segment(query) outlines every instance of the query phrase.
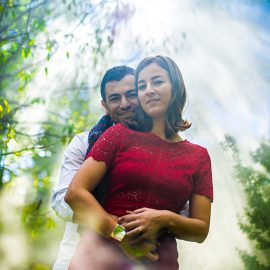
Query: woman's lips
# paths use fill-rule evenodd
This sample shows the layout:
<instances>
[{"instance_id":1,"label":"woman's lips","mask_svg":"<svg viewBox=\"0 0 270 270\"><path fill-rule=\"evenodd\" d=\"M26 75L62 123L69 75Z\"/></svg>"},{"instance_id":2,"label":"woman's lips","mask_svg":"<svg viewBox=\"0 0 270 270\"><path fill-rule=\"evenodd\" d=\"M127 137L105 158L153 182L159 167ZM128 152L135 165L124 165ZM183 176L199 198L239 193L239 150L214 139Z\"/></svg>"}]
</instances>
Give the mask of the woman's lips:
<instances>
[{"instance_id":1,"label":"woman's lips","mask_svg":"<svg viewBox=\"0 0 270 270\"><path fill-rule=\"evenodd\" d=\"M154 102L159 101L159 99L151 99L147 101L146 104L148 104Z\"/></svg>"}]
</instances>

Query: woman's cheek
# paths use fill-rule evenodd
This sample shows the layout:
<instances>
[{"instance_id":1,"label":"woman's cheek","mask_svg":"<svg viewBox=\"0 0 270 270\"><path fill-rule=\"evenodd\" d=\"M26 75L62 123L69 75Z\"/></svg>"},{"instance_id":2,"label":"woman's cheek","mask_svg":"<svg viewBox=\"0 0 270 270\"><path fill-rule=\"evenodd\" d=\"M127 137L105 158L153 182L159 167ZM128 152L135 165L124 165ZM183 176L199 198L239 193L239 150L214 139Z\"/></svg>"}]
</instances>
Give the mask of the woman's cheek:
<instances>
[{"instance_id":1,"label":"woman's cheek","mask_svg":"<svg viewBox=\"0 0 270 270\"><path fill-rule=\"evenodd\" d=\"M145 98L143 94L139 94L138 97L140 103L143 109L147 108L146 107Z\"/></svg>"}]
</instances>

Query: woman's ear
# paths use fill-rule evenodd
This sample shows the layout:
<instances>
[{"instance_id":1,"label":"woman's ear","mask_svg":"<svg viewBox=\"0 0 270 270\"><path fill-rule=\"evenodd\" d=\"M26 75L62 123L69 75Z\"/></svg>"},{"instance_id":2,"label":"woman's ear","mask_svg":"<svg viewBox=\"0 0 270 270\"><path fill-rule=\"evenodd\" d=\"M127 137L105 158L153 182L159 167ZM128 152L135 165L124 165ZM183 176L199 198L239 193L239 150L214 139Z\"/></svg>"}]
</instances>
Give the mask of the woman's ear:
<instances>
[{"instance_id":1,"label":"woman's ear","mask_svg":"<svg viewBox=\"0 0 270 270\"><path fill-rule=\"evenodd\" d=\"M107 115L108 113L109 115L109 111L106 103L104 100L101 100L101 104L104 109L105 109Z\"/></svg>"}]
</instances>

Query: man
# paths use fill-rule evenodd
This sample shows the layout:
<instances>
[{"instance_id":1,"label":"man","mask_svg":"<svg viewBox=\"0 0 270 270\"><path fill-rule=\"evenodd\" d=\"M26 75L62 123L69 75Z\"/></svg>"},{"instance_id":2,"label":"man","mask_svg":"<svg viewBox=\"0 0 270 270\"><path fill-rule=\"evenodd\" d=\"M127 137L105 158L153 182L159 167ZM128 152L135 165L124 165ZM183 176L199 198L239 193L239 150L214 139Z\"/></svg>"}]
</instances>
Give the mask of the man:
<instances>
[{"instance_id":1,"label":"man","mask_svg":"<svg viewBox=\"0 0 270 270\"><path fill-rule=\"evenodd\" d=\"M73 177L83 162L86 154L97 139L112 123L110 117L114 123L121 122L121 119L125 119L132 116L138 104L137 92L135 86L134 69L124 66L119 66L108 70L103 77L101 84L101 93L102 99L101 103L105 110L108 116L103 116L97 125L89 132L78 134L74 137L67 149L61 169L58 186L54 189L52 197L52 207L59 217L67 221L64 236L61 242L58 257L53 268L55 270L62 269L67 269L70 261L74 253L80 238L77 232L77 224L72 223L73 211L64 200L64 196Z\"/></svg>"}]
</instances>

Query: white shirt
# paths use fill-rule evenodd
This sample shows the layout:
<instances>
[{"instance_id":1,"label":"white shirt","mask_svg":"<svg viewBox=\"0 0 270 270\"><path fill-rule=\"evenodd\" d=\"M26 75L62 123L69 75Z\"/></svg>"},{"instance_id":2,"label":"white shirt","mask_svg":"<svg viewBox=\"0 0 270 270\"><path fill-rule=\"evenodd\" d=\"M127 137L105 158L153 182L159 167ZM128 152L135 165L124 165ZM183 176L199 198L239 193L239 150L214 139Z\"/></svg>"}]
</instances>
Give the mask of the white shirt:
<instances>
[{"instance_id":1,"label":"white shirt","mask_svg":"<svg viewBox=\"0 0 270 270\"><path fill-rule=\"evenodd\" d=\"M54 190L51 201L51 205L54 210L58 216L62 219L66 221L72 221L73 212L69 205L65 202L64 197L73 177L76 173L82 164L84 160L88 146L88 132L83 132L83 133L75 135L68 147L65 153L64 160L62 164L58 184Z\"/></svg>"},{"instance_id":2,"label":"white shirt","mask_svg":"<svg viewBox=\"0 0 270 270\"><path fill-rule=\"evenodd\" d=\"M80 239L77 229L78 225L73 223L72 222L73 211L65 201L64 197L72 179L75 174L83 163L88 146L88 131L80 134L75 135L68 147L65 153L64 160L62 164L58 184L53 191L51 202L51 206L59 217L67 221L64 235L62 240L60 244L58 256L52 270L67 270L71 259L75 252L78 243Z\"/></svg>"}]
</instances>

